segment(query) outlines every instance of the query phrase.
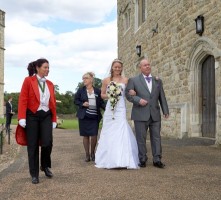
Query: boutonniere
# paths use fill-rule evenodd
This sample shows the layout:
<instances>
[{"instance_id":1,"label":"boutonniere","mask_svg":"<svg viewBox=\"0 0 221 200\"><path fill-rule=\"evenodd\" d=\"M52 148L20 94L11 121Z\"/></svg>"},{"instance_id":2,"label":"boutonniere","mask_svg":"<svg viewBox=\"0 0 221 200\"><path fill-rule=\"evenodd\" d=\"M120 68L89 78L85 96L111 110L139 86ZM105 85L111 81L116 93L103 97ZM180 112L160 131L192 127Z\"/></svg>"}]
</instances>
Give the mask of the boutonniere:
<instances>
[{"instance_id":1,"label":"boutonniere","mask_svg":"<svg viewBox=\"0 0 221 200\"><path fill-rule=\"evenodd\" d=\"M96 98L97 96L98 98L98 94L94 94Z\"/></svg>"},{"instance_id":2,"label":"boutonniere","mask_svg":"<svg viewBox=\"0 0 221 200\"><path fill-rule=\"evenodd\" d=\"M157 81L160 79L157 75L155 78L156 82ZM160 86L159 81L157 84L157 87L159 90Z\"/></svg>"}]
</instances>

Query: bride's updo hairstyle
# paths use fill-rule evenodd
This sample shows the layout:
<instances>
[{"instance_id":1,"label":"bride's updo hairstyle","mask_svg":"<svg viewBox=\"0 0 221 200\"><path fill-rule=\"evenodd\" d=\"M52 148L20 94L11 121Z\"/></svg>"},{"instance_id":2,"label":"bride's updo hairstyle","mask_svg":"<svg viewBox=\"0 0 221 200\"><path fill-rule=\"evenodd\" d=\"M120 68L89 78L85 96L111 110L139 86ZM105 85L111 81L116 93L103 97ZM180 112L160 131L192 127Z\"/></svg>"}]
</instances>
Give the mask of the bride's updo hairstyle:
<instances>
[{"instance_id":1,"label":"bride's updo hairstyle","mask_svg":"<svg viewBox=\"0 0 221 200\"><path fill-rule=\"evenodd\" d=\"M110 75L110 79L112 82L113 78L113 65L116 63L120 63L122 67L122 71L121 71L120 75L122 75L123 67L123 62L119 59L117 58L113 60L111 66Z\"/></svg>"}]
</instances>

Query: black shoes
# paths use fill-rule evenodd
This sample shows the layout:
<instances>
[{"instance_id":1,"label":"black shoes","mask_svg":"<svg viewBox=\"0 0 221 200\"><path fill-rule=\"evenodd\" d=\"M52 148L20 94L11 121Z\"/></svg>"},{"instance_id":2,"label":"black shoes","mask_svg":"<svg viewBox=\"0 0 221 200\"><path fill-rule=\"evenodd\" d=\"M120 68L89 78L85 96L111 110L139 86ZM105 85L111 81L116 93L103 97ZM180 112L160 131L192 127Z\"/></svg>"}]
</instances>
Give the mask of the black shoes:
<instances>
[{"instance_id":1,"label":"black shoes","mask_svg":"<svg viewBox=\"0 0 221 200\"><path fill-rule=\"evenodd\" d=\"M44 171L46 176L49 178L52 178L53 177L53 173L50 171L48 167L44 168L44 170L41 166L40 170L41 168L41 171Z\"/></svg>"},{"instance_id":2,"label":"black shoes","mask_svg":"<svg viewBox=\"0 0 221 200\"><path fill-rule=\"evenodd\" d=\"M153 165L154 167L163 168L165 167L165 164L160 161L156 161L158 162L153 162Z\"/></svg>"},{"instance_id":3,"label":"black shoes","mask_svg":"<svg viewBox=\"0 0 221 200\"><path fill-rule=\"evenodd\" d=\"M95 161L95 154L91 154L91 157L90 155L86 155L85 162L89 162L91 159L91 161Z\"/></svg>"},{"instance_id":4,"label":"black shoes","mask_svg":"<svg viewBox=\"0 0 221 200\"><path fill-rule=\"evenodd\" d=\"M159 168L164 168L165 166L165 164L160 161L156 162L153 162L153 166ZM144 168L146 167L146 162L144 161L140 161L139 166L139 167Z\"/></svg>"},{"instance_id":5,"label":"black shoes","mask_svg":"<svg viewBox=\"0 0 221 200\"><path fill-rule=\"evenodd\" d=\"M42 171L44 171L45 175L49 178L52 178L53 176L52 172L50 171L48 167L44 168L40 167L41 172ZM35 176L32 176L32 183L34 184L38 184L39 182L39 178Z\"/></svg>"},{"instance_id":6,"label":"black shoes","mask_svg":"<svg viewBox=\"0 0 221 200\"><path fill-rule=\"evenodd\" d=\"M32 177L32 183L34 184L38 184L39 182L39 178L37 177Z\"/></svg>"},{"instance_id":7,"label":"black shoes","mask_svg":"<svg viewBox=\"0 0 221 200\"><path fill-rule=\"evenodd\" d=\"M95 161L95 154L91 154L91 160L94 161Z\"/></svg>"},{"instance_id":8,"label":"black shoes","mask_svg":"<svg viewBox=\"0 0 221 200\"><path fill-rule=\"evenodd\" d=\"M146 162L144 161L140 161L139 166L140 167L145 168L146 166Z\"/></svg>"},{"instance_id":9,"label":"black shoes","mask_svg":"<svg viewBox=\"0 0 221 200\"><path fill-rule=\"evenodd\" d=\"M90 160L90 155L86 155L85 162L89 162Z\"/></svg>"}]
</instances>

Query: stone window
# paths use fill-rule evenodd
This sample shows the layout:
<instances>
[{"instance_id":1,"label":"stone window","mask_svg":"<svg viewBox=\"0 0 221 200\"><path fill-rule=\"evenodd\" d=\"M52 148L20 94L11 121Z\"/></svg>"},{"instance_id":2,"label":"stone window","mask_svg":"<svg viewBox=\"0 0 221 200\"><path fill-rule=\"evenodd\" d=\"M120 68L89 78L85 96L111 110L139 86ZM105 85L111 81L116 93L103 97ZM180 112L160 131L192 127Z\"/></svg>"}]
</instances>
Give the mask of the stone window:
<instances>
[{"instance_id":1,"label":"stone window","mask_svg":"<svg viewBox=\"0 0 221 200\"><path fill-rule=\"evenodd\" d=\"M137 23L137 28L139 28L146 19L146 12L145 14L146 8L146 0L137 0L136 3L136 15L137 21L136 19Z\"/></svg>"},{"instance_id":2,"label":"stone window","mask_svg":"<svg viewBox=\"0 0 221 200\"><path fill-rule=\"evenodd\" d=\"M130 19L131 15L130 17L131 13L130 9L128 10L124 13L124 31L126 32L130 27Z\"/></svg>"},{"instance_id":3,"label":"stone window","mask_svg":"<svg viewBox=\"0 0 221 200\"><path fill-rule=\"evenodd\" d=\"M4 28L5 24L5 13L4 12L0 10L0 26L1 24Z\"/></svg>"}]
</instances>

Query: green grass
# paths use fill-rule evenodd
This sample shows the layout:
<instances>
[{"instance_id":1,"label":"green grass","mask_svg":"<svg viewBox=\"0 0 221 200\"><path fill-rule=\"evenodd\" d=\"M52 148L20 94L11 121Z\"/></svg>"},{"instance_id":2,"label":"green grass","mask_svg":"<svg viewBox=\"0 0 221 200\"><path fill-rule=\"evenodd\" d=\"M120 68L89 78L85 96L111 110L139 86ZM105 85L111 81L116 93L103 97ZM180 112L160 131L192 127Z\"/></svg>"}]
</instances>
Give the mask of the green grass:
<instances>
[{"instance_id":1,"label":"green grass","mask_svg":"<svg viewBox=\"0 0 221 200\"><path fill-rule=\"evenodd\" d=\"M58 128L69 129L76 129L80 128L78 126L78 120L76 119L65 119L61 125L58 125ZM17 119L14 119L13 117L11 124L13 125L17 125L18 123ZM4 124L6 123L6 119L0 118L0 126L3 122Z\"/></svg>"},{"instance_id":2,"label":"green grass","mask_svg":"<svg viewBox=\"0 0 221 200\"><path fill-rule=\"evenodd\" d=\"M61 125L58 125L58 128L69 129L79 129L78 124L78 120L76 119L65 119Z\"/></svg>"},{"instance_id":3,"label":"green grass","mask_svg":"<svg viewBox=\"0 0 221 200\"><path fill-rule=\"evenodd\" d=\"M62 124L57 126L59 127L57 128L68 129L79 129L78 120L79 119L64 119ZM11 125L12 124L13 125L17 125L18 123L17 118L13 118L12 121ZM3 122L5 125L6 120L4 117L4 119L0 118L0 126ZM102 122L101 122L99 127L101 128L102 126ZM62 120L61 118L60 120Z\"/></svg>"},{"instance_id":4,"label":"green grass","mask_svg":"<svg viewBox=\"0 0 221 200\"><path fill-rule=\"evenodd\" d=\"M13 118L12 119L11 124L13 125L17 125L18 124L18 120ZM2 119L4 118L0 118L0 124L4 123L5 125L6 121L6 118Z\"/></svg>"},{"instance_id":5,"label":"green grass","mask_svg":"<svg viewBox=\"0 0 221 200\"><path fill-rule=\"evenodd\" d=\"M0 118L0 124L4 123L4 125L6 120L2 118Z\"/></svg>"},{"instance_id":6,"label":"green grass","mask_svg":"<svg viewBox=\"0 0 221 200\"><path fill-rule=\"evenodd\" d=\"M62 124L57 126L59 127L57 128L70 129L79 129L78 120L79 119L64 119ZM102 120L100 124L99 123L99 128L103 127L102 126Z\"/></svg>"}]
</instances>

